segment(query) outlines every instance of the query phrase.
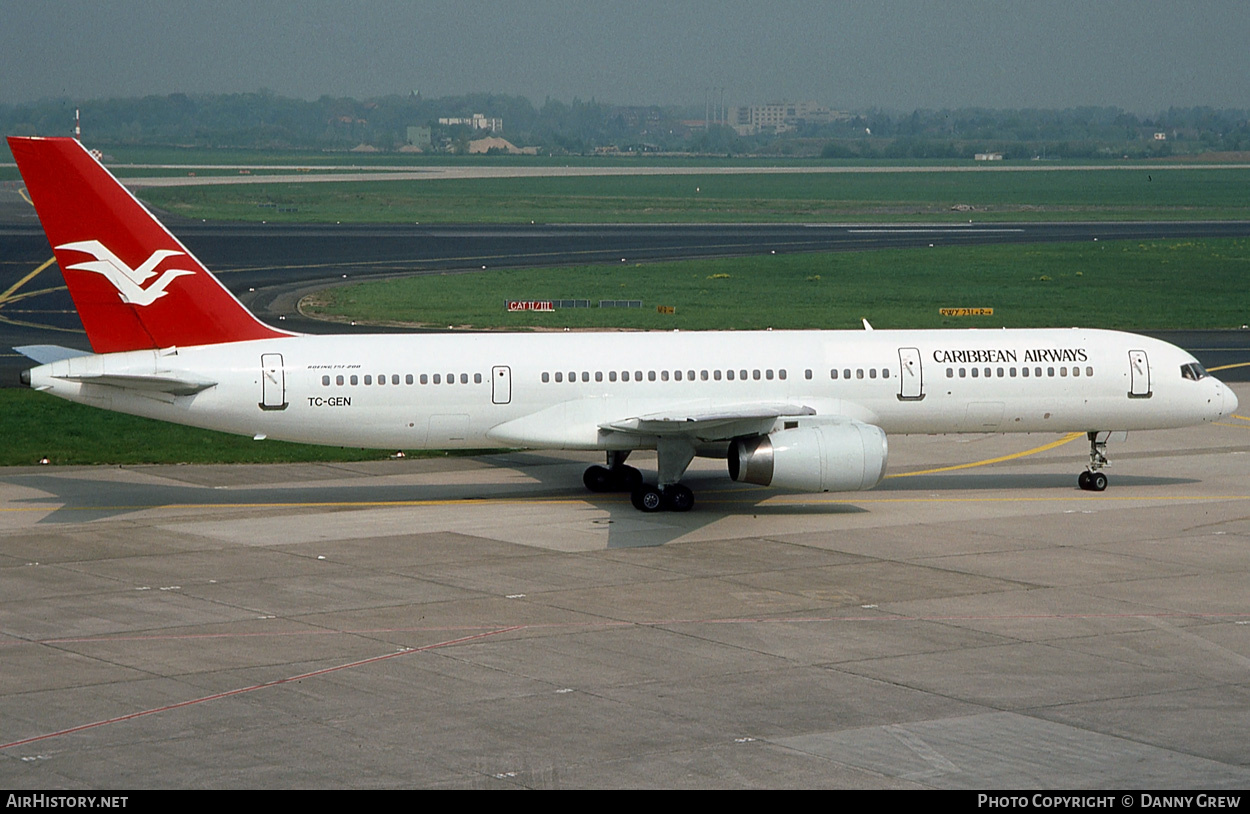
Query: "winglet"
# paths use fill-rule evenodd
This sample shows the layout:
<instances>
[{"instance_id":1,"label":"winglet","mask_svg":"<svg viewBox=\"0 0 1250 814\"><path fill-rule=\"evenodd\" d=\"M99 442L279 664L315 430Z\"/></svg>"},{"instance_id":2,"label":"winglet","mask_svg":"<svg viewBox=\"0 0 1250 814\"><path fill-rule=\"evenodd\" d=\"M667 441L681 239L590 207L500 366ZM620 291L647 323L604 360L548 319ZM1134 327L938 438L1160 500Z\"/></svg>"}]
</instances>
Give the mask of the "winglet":
<instances>
[{"instance_id":1,"label":"winglet","mask_svg":"<svg viewBox=\"0 0 1250 814\"><path fill-rule=\"evenodd\" d=\"M95 352L100 353L283 337L292 335L261 323L74 138L9 138L8 142Z\"/></svg>"}]
</instances>

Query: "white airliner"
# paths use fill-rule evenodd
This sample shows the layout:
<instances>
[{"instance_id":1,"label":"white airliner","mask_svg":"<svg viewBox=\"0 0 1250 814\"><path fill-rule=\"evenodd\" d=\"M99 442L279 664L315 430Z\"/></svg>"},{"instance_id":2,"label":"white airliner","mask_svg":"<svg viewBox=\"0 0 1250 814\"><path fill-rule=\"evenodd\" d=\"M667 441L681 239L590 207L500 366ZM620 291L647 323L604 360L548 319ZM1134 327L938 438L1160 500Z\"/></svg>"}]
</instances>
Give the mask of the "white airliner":
<instances>
[{"instance_id":1,"label":"white airliner","mask_svg":"<svg viewBox=\"0 0 1250 814\"><path fill-rule=\"evenodd\" d=\"M29 386L82 404L263 439L391 449L513 447L604 451L607 465L587 468L583 482L592 491L628 491L639 510L690 510L694 494L680 481L694 455L726 459L732 479L805 492L869 490L885 475L888 433L1088 432L1090 463L1078 480L1081 489L1105 490L1106 441L1115 432L1181 427L1216 420L1236 410L1237 397L1185 351L1164 342L1132 334L1092 329L877 331L497 333L347 336L299 336L260 323L73 138L9 138L10 145L93 346L94 355L49 345L17 349L42 364L22 374ZM656 449L658 473L653 483L624 461L635 449Z\"/></svg>"}]
</instances>

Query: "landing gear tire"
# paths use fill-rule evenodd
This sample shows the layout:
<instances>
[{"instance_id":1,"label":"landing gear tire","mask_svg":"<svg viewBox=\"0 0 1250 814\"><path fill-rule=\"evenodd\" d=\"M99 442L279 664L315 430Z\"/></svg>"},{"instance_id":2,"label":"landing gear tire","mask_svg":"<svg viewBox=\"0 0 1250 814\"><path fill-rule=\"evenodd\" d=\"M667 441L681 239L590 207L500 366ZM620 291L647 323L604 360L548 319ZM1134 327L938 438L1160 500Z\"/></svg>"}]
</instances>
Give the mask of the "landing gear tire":
<instances>
[{"instance_id":1,"label":"landing gear tire","mask_svg":"<svg viewBox=\"0 0 1250 814\"><path fill-rule=\"evenodd\" d=\"M589 491L596 492L607 492L612 491L613 487L611 470L602 466L595 465L586 469L583 476L583 481L585 486Z\"/></svg>"},{"instance_id":2,"label":"landing gear tire","mask_svg":"<svg viewBox=\"0 0 1250 814\"><path fill-rule=\"evenodd\" d=\"M688 511L693 507L694 499L692 490L680 484L673 484L664 488L662 492L665 508L671 511L682 512Z\"/></svg>"},{"instance_id":3,"label":"landing gear tire","mask_svg":"<svg viewBox=\"0 0 1250 814\"><path fill-rule=\"evenodd\" d=\"M1108 478L1104 473L1098 472L1084 471L1078 477L1078 486L1083 490L1097 492L1105 491L1109 483Z\"/></svg>"},{"instance_id":4,"label":"landing gear tire","mask_svg":"<svg viewBox=\"0 0 1250 814\"><path fill-rule=\"evenodd\" d=\"M621 491L633 491L643 485L643 477L641 472L637 469L631 466L620 466L608 471L612 472L615 488Z\"/></svg>"},{"instance_id":5,"label":"landing gear tire","mask_svg":"<svg viewBox=\"0 0 1250 814\"><path fill-rule=\"evenodd\" d=\"M666 507L663 494L657 487L647 484L642 484L631 492L631 502L636 509L648 513L656 512Z\"/></svg>"}]
</instances>

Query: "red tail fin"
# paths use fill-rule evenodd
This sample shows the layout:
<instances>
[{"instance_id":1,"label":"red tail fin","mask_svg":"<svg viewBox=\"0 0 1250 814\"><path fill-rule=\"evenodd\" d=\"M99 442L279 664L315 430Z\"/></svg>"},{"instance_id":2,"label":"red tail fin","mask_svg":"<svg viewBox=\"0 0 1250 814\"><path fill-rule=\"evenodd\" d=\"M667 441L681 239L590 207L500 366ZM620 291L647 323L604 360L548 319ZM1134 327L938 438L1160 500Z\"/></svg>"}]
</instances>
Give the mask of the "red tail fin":
<instances>
[{"instance_id":1,"label":"red tail fin","mask_svg":"<svg viewBox=\"0 0 1250 814\"><path fill-rule=\"evenodd\" d=\"M94 350L98 353L240 341L291 335L261 323L74 138L12 138L7 139Z\"/></svg>"}]
</instances>

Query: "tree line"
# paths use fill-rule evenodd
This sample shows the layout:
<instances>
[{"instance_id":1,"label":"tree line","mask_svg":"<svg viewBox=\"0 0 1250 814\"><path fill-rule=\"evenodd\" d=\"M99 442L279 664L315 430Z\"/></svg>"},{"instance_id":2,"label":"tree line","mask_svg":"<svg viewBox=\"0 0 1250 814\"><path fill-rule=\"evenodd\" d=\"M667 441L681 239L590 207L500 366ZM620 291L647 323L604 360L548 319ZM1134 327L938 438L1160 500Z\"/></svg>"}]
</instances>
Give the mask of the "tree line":
<instances>
[{"instance_id":1,"label":"tree line","mask_svg":"<svg viewBox=\"0 0 1250 814\"><path fill-rule=\"evenodd\" d=\"M0 127L6 135L67 135L73 132L75 108L81 109L85 132L94 146L172 146L301 150L346 150L365 144L387 152L405 146L409 126L431 127L434 150L462 152L467 141L486 134L464 125L440 126L437 119L481 114L504 119L502 136L518 146L538 146L548 154L585 154L614 149L623 152L679 152L722 155L783 155L857 159L892 158L970 158L974 152L1002 152L1006 158L1051 158L1143 157L1250 150L1250 117L1245 110L1175 107L1147 116L1108 107L1081 107L1058 110L968 108L898 112L884 109L849 111L831 122L795 122L787 132L741 135L726 125L704 122L704 107L614 105L592 99L567 102L548 98L538 106L526 97L483 93L427 99L416 93L361 100L326 96L311 101L263 91L238 94L175 94L78 102L66 98L0 106Z\"/></svg>"}]
</instances>

